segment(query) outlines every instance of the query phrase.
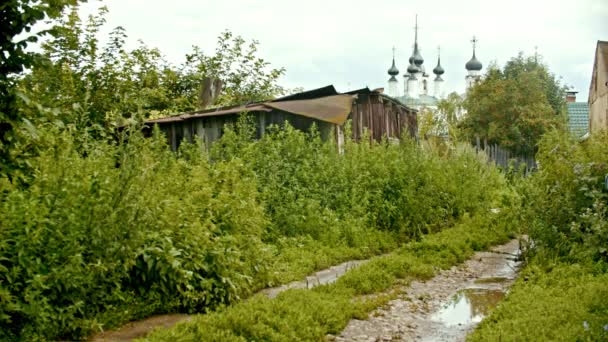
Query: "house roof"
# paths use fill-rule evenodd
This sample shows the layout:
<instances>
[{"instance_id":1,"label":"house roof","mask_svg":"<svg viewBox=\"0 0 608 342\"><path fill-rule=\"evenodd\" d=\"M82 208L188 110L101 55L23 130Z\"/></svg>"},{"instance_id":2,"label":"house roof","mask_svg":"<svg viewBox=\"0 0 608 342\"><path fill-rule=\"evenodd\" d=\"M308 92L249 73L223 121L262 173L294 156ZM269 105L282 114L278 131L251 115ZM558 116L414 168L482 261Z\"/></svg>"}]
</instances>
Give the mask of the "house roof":
<instances>
[{"instance_id":1,"label":"house roof","mask_svg":"<svg viewBox=\"0 0 608 342\"><path fill-rule=\"evenodd\" d=\"M405 95L406 96L397 97L397 100L403 104L407 106L437 106L438 100L436 97L428 95L422 94L420 94L418 98L410 98L409 96Z\"/></svg>"},{"instance_id":2,"label":"house roof","mask_svg":"<svg viewBox=\"0 0 608 342\"><path fill-rule=\"evenodd\" d=\"M588 132L589 128L589 106L587 102L567 102L568 116L568 124L571 132L575 134L579 137L583 135Z\"/></svg>"},{"instance_id":3,"label":"house roof","mask_svg":"<svg viewBox=\"0 0 608 342\"><path fill-rule=\"evenodd\" d=\"M244 105L215 108L206 110L189 112L167 117L145 121L149 124L177 122L196 118L225 115L236 114L247 112L270 112L274 109L331 123L342 125L347 119L352 110L352 104L357 95L374 93L379 94L383 97L395 101L396 100L376 91L365 88L344 93L338 93L332 85L324 87L290 95L272 100Z\"/></svg>"}]
</instances>

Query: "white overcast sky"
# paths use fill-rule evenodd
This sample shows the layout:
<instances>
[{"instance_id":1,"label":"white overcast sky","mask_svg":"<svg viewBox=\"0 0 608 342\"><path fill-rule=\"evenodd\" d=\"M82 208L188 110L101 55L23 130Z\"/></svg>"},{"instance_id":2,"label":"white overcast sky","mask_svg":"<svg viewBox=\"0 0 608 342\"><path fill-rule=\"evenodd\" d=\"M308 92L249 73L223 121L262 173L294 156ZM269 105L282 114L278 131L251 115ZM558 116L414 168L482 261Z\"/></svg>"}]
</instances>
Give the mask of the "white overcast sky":
<instances>
[{"instance_id":1,"label":"white overcast sky","mask_svg":"<svg viewBox=\"0 0 608 342\"><path fill-rule=\"evenodd\" d=\"M289 88L300 87L310 89L332 84L340 91L363 87L386 87L393 46L397 47L396 62L401 72L405 71L413 42L414 14L418 14L420 46L427 72L436 65L437 47L441 46L442 64L446 72L444 76L446 91L464 92L465 63L471 58L471 36L476 35L479 39L477 56L485 68L492 60L501 65L521 51L532 55L536 46L551 70L567 84L580 91L578 101L586 101L597 40L608 40L608 0L461 0L457 1L419 0L336 1L332 0L281 1L275 0L172 0L106 0L102 2L91 0L81 8L83 14L93 13L100 5L108 6L107 29L123 25L129 36L129 42L134 47L141 38L148 46L160 48L169 62L179 64L194 44L209 52L214 51L217 37L224 29L260 43L260 55L277 67L287 68L279 84Z\"/></svg>"}]
</instances>

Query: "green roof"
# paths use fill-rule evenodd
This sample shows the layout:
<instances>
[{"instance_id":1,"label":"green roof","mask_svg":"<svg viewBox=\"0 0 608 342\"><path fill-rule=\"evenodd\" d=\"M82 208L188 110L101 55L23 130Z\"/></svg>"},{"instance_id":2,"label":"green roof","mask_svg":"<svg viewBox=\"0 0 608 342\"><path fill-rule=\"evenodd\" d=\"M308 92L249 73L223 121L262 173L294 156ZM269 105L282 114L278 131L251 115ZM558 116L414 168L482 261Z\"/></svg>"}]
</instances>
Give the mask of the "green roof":
<instances>
[{"instance_id":1,"label":"green roof","mask_svg":"<svg viewBox=\"0 0 608 342\"><path fill-rule=\"evenodd\" d=\"M568 102L567 104L569 124L570 131L580 137L584 135L588 132L589 128L589 107L587 102Z\"/></svg>"},{"instance_id":2,"label":"green roof","mask_svg":"<svg viewBox=\"0 0 608 342\"><path fill-rule=\"evenodd\" d=\"M406 95L404 96L397 97L396 99L402 103L409 106L437 106L438 100L438 99L433 96L428 95L420 94L418 98L411 98Z\"/></svg>"}]
</instances>

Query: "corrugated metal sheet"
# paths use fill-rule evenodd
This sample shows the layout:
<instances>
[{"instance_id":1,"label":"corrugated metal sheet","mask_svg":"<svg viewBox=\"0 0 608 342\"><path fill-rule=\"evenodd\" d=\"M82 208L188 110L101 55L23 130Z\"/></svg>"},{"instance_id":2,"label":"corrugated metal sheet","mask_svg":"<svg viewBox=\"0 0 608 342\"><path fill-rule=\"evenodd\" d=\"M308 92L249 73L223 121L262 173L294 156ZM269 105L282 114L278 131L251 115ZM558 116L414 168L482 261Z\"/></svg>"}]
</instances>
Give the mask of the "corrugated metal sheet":
<instances>
[{"instance_id":1,"label":"corrugated metal sheet","mask_svg":"<svg viewBox=\"0 0 608 342\"><path fill-rule=\"evenodd\" d=\"M177 122L196 118L218 116L243 113L248 112L269 112L276 109L294 114L316 119L330 123L343 124L350 113L354 96L348 95L337 95L333 96L302 100L275 102L268 102L261 104L249 106L243 106L227 109L221 109L213 111L196 112L146 121L150 124Z\"/></svg>"},{"instance_id":2,"label":"corrugated metal sheet","mask_svg":"<svg viewBox=\"0 0 608 342\"><path fill-rule=\"evenodd\" d=\"M216 116L226 115L231 114L236 114L248 112L269 112L273 109L260 105L255 105L253 106L241 106L227 109L223 109L219 108L215 110L200 112L195 112L187 113L179 115L156 119L150 120L149 119L146 123L152 124L157 123L162 123L177 122L187 120L193 118Z\"/></svg>"},{"instance_id":3,"label":"corrugated metal sheet","mask_svg":"<svg viewBox=\"0 0 608 342\"><path fill-rule=\"evenodd\" d=\"M270 102L265 104L266 106L287 112L315 119L322 121L341 125L347 120L352 108L353 96L349 95L336 95L313 99L278 102Z\"/></svg>"}]
</instances>

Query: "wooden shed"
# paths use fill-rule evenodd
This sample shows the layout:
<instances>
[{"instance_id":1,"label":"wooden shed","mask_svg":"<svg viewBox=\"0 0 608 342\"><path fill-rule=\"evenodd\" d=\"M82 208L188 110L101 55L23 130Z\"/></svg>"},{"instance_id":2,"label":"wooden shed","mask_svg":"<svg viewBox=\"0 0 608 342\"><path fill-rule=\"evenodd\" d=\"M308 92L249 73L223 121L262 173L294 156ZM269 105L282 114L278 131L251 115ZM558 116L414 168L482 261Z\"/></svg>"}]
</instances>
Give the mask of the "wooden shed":
<instances>
[{"instance_id":1,"label":"wooden shed","mask_svg":"<svg viewBox=\"0 0 608 342\"><path fill-rule=\"evenodd\" d=\"M287 122L298 130L309 130L315 123L323 139L327 139L333 134L339 146L344 143L344 124L351 119L352 138L359 141L364 134L365 130L369 131L370 138L379 141L384 138L399 139L403 133L416 138L417 126L416 110L408 107L397 100L378 91L373 91L366 88L339 94L332 85L317 89L290 95L270 101L184 113L179 115L146 121L148 128L157 125L165 133L173 150L177 150L181 141L186 140L191 142L196 135L208 146L223 135L224 125L237 122L240 113L248 113L255 116L257 138L262 137L269 125L281 125Z\"/></svg>"}]
</instances>

